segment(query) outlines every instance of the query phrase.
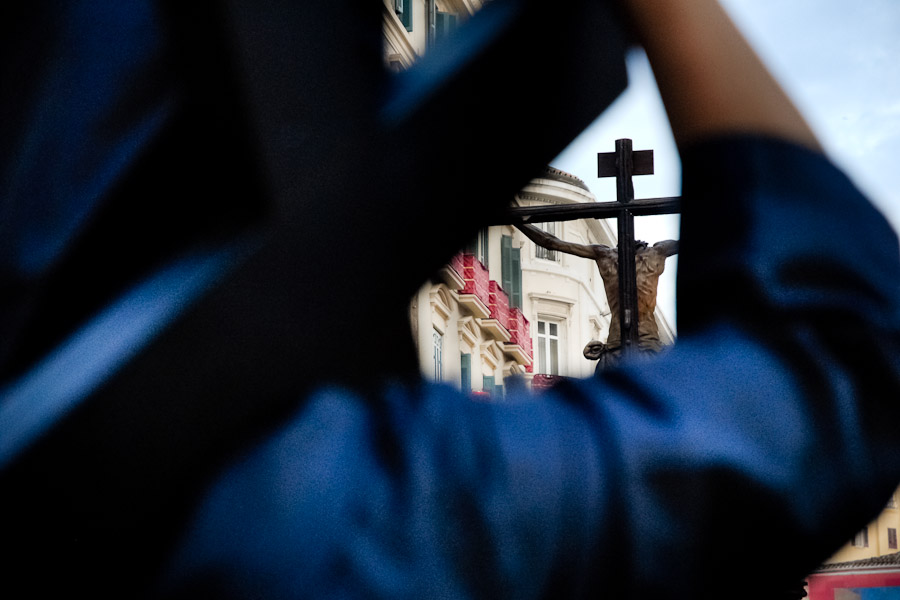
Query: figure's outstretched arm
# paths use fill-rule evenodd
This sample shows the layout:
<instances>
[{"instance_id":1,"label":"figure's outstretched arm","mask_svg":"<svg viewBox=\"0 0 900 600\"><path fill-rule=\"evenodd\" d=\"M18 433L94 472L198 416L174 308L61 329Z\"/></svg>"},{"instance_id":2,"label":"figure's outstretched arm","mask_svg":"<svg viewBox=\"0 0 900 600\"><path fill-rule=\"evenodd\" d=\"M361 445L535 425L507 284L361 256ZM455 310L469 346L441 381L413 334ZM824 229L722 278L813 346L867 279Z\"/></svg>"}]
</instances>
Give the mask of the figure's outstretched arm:
<instances>
[{"instance_id":1,"label":"figure's outstretched arm","mask_svg":"<svg viewBox=\"0 0 900 600\"><path fill-rule=\"evenodd\" d=\"M678 253L679 243L677 240L665 240L653 244L652 248L664 256L668 257Z\"/></svg>"},{"instance_id":2,"label":"figure's outstretched arm","mask_svg":"<svg viewBox=\"0 0 900 600\"><path fill-rule=\"evenodd\" d=\"M515 226L532 241L536 244L550 250L555 250L581 257L596 260L603 251L609 250L609 247L601 245L586 245L563 241L539 228L529 224L523 224Z\"/></svg>"}]
</instances>

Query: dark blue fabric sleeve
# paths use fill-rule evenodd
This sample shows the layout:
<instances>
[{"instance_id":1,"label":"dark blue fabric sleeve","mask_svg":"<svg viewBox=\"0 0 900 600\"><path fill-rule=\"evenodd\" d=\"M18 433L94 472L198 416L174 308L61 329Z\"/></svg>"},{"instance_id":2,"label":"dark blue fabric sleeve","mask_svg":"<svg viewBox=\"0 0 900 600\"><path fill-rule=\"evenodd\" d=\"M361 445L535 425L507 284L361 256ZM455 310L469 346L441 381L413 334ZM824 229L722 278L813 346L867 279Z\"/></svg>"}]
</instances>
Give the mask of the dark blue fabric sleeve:
<instances>
[{"instance_id":1,"label":"dark blue fabric sleeve","mask_svg":"<svg viewBox=\"0 0 900 600\"><path fill-rule=\"evenodd\" d=\"M683 235L679 264L679 340L673 349L651 362L632 363L591 380L563 385L547 395L478 403L440 386L394 386L373 400L339 388L319 391L282 427L225 472L214 485L170 565L163 590L172 596L217 593L220 597L511 598L607 597L644 598L762 597L807 573L876 513L900 478L900 445L893 428L898 416L898 248L893 232L843 175L818 154L779 141L745 137L707 142L685 151ZM748 576L748 566L762 559L763 566Z\"/></svg>"},{"instance_id":2,"label":"dark blue fabric sleeve","mask_svg":"<svg viewBox=\"0 0 900 600\"><path fill-rule=\"evenodd\" d=\"M118 2L38 2L6 7L0 20L0 115L0 297L0 385L16 379L124 291L202 245L220 245L238 229L250 227L260 206L241 113L234 98L227 60L217 53L226 44L218 38L219 10L207 5L177 6L152 0L122 0Z\"/></svg>"},{"instance_id":3,"label":"dark blue fabric sleeve","mask_svg":"<svg viewBox=\"0 0 900 600\"><path fill-rule=\"evenodd\" d=\"M94 221L169 125L179 103L172 75L160 66L165 51L162 18L154 4L144 0L131 0L104 7L92 2L62 6L38 4L15 12L3 24L4 41L3 68L8 83L0 93L0 105L4 116L0 130L0 290L0 380L11 373L5 362L25 337L37 337L33 332L25 332L48 279L60 271ZM43 320L51 320L69 307L59 307Z\"/></svg>"}]
</instances>

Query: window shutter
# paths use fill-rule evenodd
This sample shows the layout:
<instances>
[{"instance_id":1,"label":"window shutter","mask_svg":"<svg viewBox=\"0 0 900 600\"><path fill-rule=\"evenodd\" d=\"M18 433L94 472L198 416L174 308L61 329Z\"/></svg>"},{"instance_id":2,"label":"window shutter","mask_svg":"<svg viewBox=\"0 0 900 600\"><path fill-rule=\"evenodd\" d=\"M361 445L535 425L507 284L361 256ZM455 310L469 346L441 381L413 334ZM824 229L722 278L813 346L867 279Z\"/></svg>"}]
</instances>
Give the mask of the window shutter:
<instances>
[{"instance_id":1,"label":"window shutter","mask_svg":"<svg viewBox=\"0 0 900 600\"><path fill-rule=\"evenodd\" d=\"M409 31L413 30L412 14L413 10L412 6L413 4L413 0L394 0L394 7L396 12L405 28Z\"/></svg>"},{"instance_id":2,"label":"window shutter","mask_svg":"<svg viewBox=\"0 0 900 600\"><path fill-rule=\"evenodd\" d=\"M512 251L512 240L511 236L503 235L501 239L501 286L510 296L513 284Z\"/></svg>"},{"instance_id":3,"label":"window shutter","mask_svg":"<svg viewBox=\"0 0 900 600\"><path fill-rule=\"evenodd\" d=\"M511 308L521 308L522 304L522 298L521 248L512 248L512 236L501 236L501 249L502 267L501 284L503 288L508 294Z\"/></svg>"},{"instance_id":4,"label":"window shutter","mask_svg":"<svg viewBox=\"0 0 900 600\"><path fill-rule=\"evenodd\" d=\"M483 385L482 389L486 392L493 395L494 391L495 383L495 378L492 376L483 376Z\"/></svg>"},{"instance_id":5,"label":"window shutter","mask_svg":"<svg viewBox=\"0 0 900 600\"><path fill-rule=\"evenodd\" d=\"M512 284L510 294L510 307L522 308L522 280L521 257L521 248L511 248L511 258Z\"/></svg>"},{"instance_id":6,"label":"window shutter","mask_svg":"<svg viewBox=\"0 0 900 600\"><path fill-rule=\"evenodd\" d=\"M472 388L471 387L471 354L461 353L460 359L461 375L461 390L464 392L470 392Z\"/></svg>"}]
</instances>

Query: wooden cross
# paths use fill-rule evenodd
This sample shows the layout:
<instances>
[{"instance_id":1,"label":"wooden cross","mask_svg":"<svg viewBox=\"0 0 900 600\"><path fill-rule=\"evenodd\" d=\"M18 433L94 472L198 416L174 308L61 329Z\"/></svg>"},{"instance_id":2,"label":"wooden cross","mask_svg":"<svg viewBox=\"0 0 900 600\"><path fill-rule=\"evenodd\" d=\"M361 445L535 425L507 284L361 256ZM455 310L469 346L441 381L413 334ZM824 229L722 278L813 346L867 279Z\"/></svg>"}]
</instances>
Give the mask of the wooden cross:
<instances>
[{"instance_id":1,"label":"wooden cross","mask_svg":"<svg viewBox=\"0 0 900 600\"><path fill-rule=\"evenodd\" d=\"M638 311L635 256L634 216L673 214L680 212L680 197L635 200L632 176L654 174L653 150L632 151L632 139L620 139L615 142L615 152L598 154L598 178L617 177L617 200L613 202L556 206L520 207L508 209L506 221L513 223L534 223L573 220L584 218L616 218L618 226L618 263L620 320L622 352L625 357L633 354L637 350L638 334L637 319Z\"/></svg>"}]
</instances>

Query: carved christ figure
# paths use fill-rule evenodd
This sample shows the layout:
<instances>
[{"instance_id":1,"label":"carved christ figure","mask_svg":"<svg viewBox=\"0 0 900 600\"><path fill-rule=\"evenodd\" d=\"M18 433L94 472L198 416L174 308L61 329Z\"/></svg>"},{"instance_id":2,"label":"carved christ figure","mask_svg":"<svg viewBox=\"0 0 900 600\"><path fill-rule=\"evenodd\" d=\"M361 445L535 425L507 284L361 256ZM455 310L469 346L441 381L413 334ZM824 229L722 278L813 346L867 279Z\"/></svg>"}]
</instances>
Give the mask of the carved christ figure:
<instances>
[{"instance_id":1,"label":"carved christ figure","mask_svg":"<svg viewBox=\"0 0 900 600\"><path fill-rule=\"evenodd\" d=\"M610 329L605 348L598 350L594 341L585 348L585 357L596 359L607 352L616 352L621 346L619 303L618 250L605 245L597 244L586 245L563 241L535 226L526 224L515 226L532 241L542 247L589 259L594 260L603 281L611 316ZM666 259L678 252L678 240L665 240L650 246L645 242L637 241L635 249L637 298L638 308L638 349L643 352L658 352L663 348L654 314L657 303L657 290L659 277L663 273Z\"/></svg>"}]
</instances>

